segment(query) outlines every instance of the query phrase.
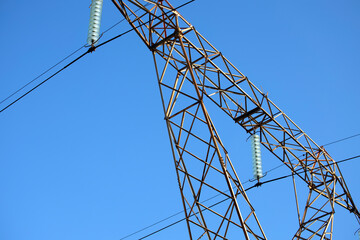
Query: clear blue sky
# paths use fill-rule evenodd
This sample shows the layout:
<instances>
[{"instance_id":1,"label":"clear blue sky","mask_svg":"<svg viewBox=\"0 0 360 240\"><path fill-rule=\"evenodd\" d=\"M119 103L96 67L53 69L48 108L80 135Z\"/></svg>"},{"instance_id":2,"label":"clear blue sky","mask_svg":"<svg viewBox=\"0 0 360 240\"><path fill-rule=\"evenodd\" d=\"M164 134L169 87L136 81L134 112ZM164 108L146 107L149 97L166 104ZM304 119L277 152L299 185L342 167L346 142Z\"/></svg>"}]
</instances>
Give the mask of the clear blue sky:
<instances>
[{"instance_id":1,"label":"clear blue sky","mask_svg":"<svg viewBox=\"0 0 360 240\"><path fill-rule=\"evenodd\" d=\"M0 239L9 240L118 239L181 210L182 206L165 125L151 54L134 32L109 44L86 57L4 112L0 116ZM278 0L234 1L198 0L180 11L204 36L259 87L269 93L269 97L312 138L320 145L359 133L360 41L360 0L308 0L298 1ZM1 0L0 5L0 99L4 98L86 42L90 1L17 1ZM269 239L290 239L297 229L295 204L290 178L252 190L249 195ZM239 166L238 171L241 180L246 181L252 177L250 147L243 130L237 127L226 117L216 112L212 116L232 160ZM357 239L353 234L358 227L354 217L338 207L335 216L334 239ZM354 199L360 208L360 158L340 165L343 174ZM360 154L360 137L328 146L328 151L337 161ZM123 18L109 0L104 0L102 31ZM182 223L148 239L187 239L186 225ZM281 163L263 150L265 171ZM129 29L128 23L124 22L105 35L103 40ZM265 179L269 179L290 173L287 169L281 168L270 173ZM127 239L136 239L158 228L156 227ZM179 215L159 227L183 217ZM174 0L172 5L179 5L185 1Z\"/></svg>"}]
</instances>

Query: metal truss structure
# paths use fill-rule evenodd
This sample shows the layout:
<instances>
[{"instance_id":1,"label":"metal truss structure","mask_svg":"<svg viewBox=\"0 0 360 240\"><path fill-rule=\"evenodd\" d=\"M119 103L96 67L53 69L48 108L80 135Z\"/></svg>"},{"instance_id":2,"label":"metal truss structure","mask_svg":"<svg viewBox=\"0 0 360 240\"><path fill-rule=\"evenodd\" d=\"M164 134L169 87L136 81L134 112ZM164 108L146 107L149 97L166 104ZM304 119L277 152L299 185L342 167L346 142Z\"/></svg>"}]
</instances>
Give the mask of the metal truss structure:
<instances>
[{"instance_id":1,"label":"metal truss structure","mask_svg":"<svg viewBox=\"0 0 360 240\"><path fill-rule=\"evenodd\" d=\"M304 132L261 91L194 28L189 22L185 20L167 0L111 0L153 54L163 107L174 159L190 239L267 239L253 208L247 196L225 148L217 132L204 103L204 98L208 98L248 133L260 135L262 145L271 152L291 170L293 174L303 180L309 188L309 192L304 211L300 212L295 184L295 194L298 208L299 227L292 239L332 239L334 212L335 205L339 205L354 213L359 221L360 216L337 164L322 147L320 147ZM220 194L229 199L220 206L202 201L211 194Z\"/></svg>"}]
</instances>

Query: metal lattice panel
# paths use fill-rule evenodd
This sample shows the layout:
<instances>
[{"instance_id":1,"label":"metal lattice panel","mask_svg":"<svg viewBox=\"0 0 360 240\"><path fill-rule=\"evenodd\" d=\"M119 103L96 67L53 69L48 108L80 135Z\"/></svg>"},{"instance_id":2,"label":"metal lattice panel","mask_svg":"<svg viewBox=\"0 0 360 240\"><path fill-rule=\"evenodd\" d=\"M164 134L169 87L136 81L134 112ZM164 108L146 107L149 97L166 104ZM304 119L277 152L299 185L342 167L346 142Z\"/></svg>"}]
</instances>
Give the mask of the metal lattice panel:
<instances>
[{"instance_id":1,"label":"metal lattice panel","mask_svg":"<svg viewBox=\"0 0 360 240\"><path fill-rule=\"evenodd\" d=\"M242 231L245 239L266 239L254 210L242 186L233 166L207 111L203 98L207 97L220 108L249 134L259 133L262 144L308 185L309 192L302 218L298 206L299 228L293 239L332 239L334 211L335 203L354 213L359 220L360 215L354 204L338 166L325 150L321 148L244 75L184 19L168 1L133 0L123 1L112 1L137 33L153 54L170 141L189 232L191 239L228 239ZM211 193L220 194L228 198L226 207L220 207L203 202L204 197Z\"/></svg>"}]
</instances>

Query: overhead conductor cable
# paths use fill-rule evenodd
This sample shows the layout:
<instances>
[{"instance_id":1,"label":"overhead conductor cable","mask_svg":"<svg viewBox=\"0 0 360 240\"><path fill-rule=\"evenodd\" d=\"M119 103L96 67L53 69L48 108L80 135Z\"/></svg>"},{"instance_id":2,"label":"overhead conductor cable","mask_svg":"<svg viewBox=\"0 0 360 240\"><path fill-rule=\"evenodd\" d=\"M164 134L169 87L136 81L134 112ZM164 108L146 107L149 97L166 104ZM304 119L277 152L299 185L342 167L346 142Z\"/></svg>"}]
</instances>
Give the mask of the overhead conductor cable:
<instances>
[{"instance_id":1,"label":"overhead conductor cable","mask_svg":"<svg viewBox=\"0 0 360 240\"><path fill-rule=\"evenodd\" d=\"M87 39L87 43L92 46L94 46L97 42L99 40L100 30L101 17L102 13L103 0L92 0L90 16L89 27L88 35Z\"/></svg>"}]
</instances>

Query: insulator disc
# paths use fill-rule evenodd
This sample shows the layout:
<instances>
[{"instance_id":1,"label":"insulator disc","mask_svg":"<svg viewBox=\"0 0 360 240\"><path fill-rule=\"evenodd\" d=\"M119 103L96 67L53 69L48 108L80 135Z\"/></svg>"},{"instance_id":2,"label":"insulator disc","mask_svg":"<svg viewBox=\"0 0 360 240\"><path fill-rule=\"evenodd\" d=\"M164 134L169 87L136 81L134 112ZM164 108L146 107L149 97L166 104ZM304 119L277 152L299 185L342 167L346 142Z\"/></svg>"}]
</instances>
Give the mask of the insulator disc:
<instances>
[{"instance_id":1,"label":"insulator disc","mask_svg":"<svg viewBox=\"0 0 360 240\"><path fill-rule=\"evenodd\" d=\"M255 134L251 136L252 157L253 163L253 172L254 178L259 179L263 177L262 169L261 150L260 145L261 147L260 140L260 136Z\"/></svg>"},{"instance_id":2,"label":"insulator disc","mask_svg":"<svg viewBox=\"0 0 360 240\"><path fill-rule=\"evenodd\" d=\"M100 33L100 29L101 19L102 12L103 0L92 0L90 15L89 28L87 40L87 42L89 45L93 45L98 41Z\"/></svg>"}]
</instances>

